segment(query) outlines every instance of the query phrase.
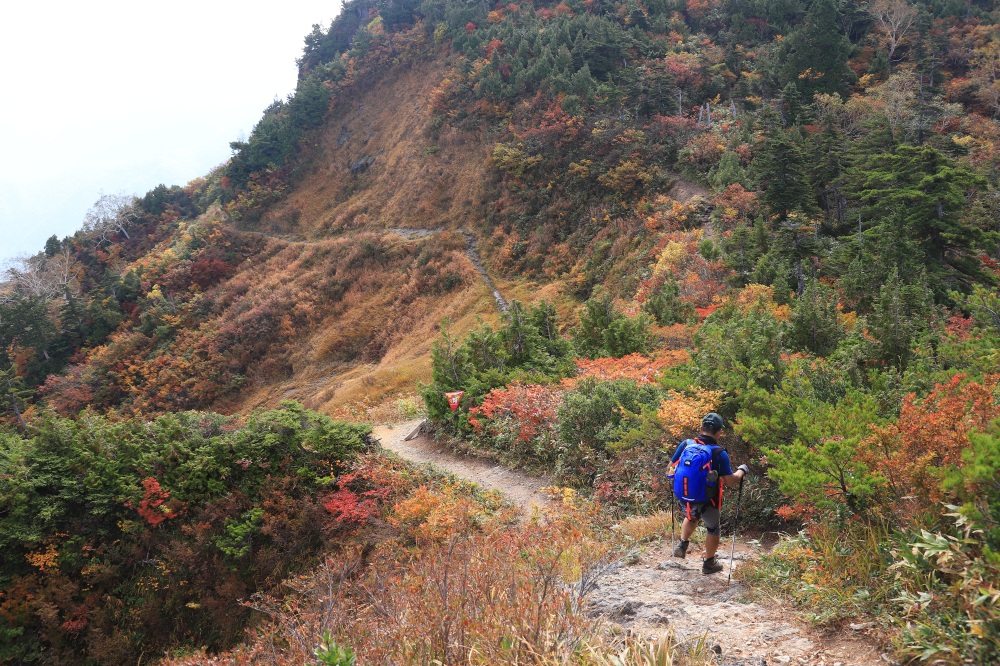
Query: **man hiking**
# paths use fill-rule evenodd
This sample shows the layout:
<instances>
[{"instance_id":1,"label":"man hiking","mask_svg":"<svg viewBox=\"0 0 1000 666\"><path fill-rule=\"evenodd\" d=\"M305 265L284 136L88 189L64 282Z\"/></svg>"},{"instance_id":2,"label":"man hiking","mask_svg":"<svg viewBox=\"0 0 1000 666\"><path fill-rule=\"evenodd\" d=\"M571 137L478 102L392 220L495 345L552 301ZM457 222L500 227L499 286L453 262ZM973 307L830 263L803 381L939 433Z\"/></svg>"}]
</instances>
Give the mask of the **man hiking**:
<instances>
[{"instance_id":1,"label":"man hiking","mask_svg":"<svg viewBox=\"0 0 1000 666\"><path fill-rule=\"evenodd\" d=\"M670 474L674 482L674 491L685 517L682 526L680 540L673 552L674 557L685 558L690 538L694 532L699 520L703 521L707 532L704 548L705 552L702 568L702 574L712 574L723 570L723 565L717 561L715 556L720 540L720 512L722 504L723 485L734 485L741 481L750 470L746 465L740 465L736 472L732 470L729 456L726 450L717 444L717 439L724 426L724 421L719 414L711 412L702 419L700 433L696 438L682 441L671 459Z\"/></svg>"}]
</instances>

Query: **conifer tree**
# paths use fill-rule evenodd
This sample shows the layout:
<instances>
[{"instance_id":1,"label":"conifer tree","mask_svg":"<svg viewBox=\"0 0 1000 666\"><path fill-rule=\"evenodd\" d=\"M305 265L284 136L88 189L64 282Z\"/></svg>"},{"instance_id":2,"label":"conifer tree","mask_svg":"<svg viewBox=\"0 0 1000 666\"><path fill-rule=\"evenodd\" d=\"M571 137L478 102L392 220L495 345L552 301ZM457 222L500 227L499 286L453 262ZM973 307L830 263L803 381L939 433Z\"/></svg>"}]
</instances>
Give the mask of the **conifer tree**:
<instances>
[{"instance_id":1,"label":"conifer tree","mask_svg":"<svg viewBox=\"0 0 1000 666\"><path fill-rule=\"evenodd\" d=\"M767 207L771 215L781 221L786 219L792 211L810 209L810 190L806 177L806 160L805 155L792 132L776 127L772 127L767 139L753 160L752 169L760 184L761 199Z\"/></svg>"},{"instance_id":2,"label":"conifer tree","mask_svg":"<svg viewBox=\"0 0 1000 666\"><path fill-rule=\"evenodd\" d=\"M926 260L929 276L938 289L966 287L973 282L991 281L977 257L978 252L991 244L993 233L963 222L962 216L969 193L986 186L985 180L952 160L933 147L900 145L892 153L879 153L861 159L852 170L851 176L855 195L865 206L861 214L874 221L866 235L882 234L886 224L895 223L901 225L909 238L913 240Z\"/></svg>"},{"instance_id":3,"label":"conifer tree","mask_svg":"<svg viewBox=\"0 0 1000 666\"><path fill-rule=\"evenodd\" d=\"M836 295L833 290L814 279L809 281L803 293L796 301L790 319L790 341L796 347L810 352L818 356L826 357L835 350L839 341L843 334L843 330L839 320Z\"/></svg>"},{"instance_id":4,"label":"conifer tree","mask_svg":"<svg viewBox=\"0 0 1000 666\"><path fill-rule=\"evenodd\" d=\"M834 0L813 0L800 27L787 37L785 44L781 77L784 83L793 83L805 100L812 100L814 93L846 93L847 86L857 78L847 64L852 46L840 27L838 9Z\"/></svg>"}]
</instances>

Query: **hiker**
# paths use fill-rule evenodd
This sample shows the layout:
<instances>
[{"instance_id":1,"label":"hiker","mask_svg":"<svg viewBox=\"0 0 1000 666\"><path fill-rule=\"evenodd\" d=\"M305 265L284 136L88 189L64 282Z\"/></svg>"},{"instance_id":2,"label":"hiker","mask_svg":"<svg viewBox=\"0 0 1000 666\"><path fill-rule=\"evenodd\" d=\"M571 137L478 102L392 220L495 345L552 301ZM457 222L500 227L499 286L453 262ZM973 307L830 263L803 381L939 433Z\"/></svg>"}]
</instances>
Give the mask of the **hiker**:
<instances>
[{"instance_id":1,"label":"hiker","mask_svg":"<svg viewBox=\"0 0 1000 666\"><path fill-rule=\"evenodd\" d=\"M746 465L740 465L736 472L732 470L728 451L717 444L717 439L724 427L723 417L712 411L702 419L700 433L695 439L689 439L680 443L671 460L670 475L674 481L674 491L685 517L682 526L680 540L673 552L674 557L685 558L689 544L689 540L700 520L704 522L707 534L704 546L705 552L702 568L702 574L712 574L723 570L723 565L717 561L715 556L720 540L720 512L722 504L723 485L734 485L740 482L750 470Z\"/></svg>"}]
</instances>

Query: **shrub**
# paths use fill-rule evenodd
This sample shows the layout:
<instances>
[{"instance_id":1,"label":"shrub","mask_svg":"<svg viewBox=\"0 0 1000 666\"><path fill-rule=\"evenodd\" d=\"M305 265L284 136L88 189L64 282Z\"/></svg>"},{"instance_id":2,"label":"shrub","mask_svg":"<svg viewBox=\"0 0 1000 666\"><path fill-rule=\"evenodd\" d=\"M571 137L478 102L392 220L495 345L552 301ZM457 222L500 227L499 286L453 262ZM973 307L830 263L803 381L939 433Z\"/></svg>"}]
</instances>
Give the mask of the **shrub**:
<instances>
[{"instance_id":1,"label":"shrub","mask_svg":"<svg viewBox=\"0 0 1000 666\"><path fill-rule=\"evenodd\" d=\"M610 295L605 294L588 300L585 304L583 313L580 318L580 324L574 335L574 343L577 353L589 358L608 357L619 357L634 353L644 354L650 350L650 320L644 313L632 319L614 309Z\"/></svg>"},{"instance_id":2,"label":"shrub","mask_svg":"<svg viewBox=\"0 0 1000 666\"><path fill-rule=\"evenodd\" d=\"M561 470L571 478L590 480L599 468L599 461L607 457L609 447L622 438L628 430L636 425L643 410L653 410L659 406L662 396L658 387L651 385L641 385L629 380L602 381L586 378L580 382L576 388L564 394L562 403L557 411L559 436L563 447Z\"/></svg>"},{"instance_id":3,"label":"shrub","mask_svg":"<svg viewBox=\"0 0 1000 666\"><path fill-rule=\"evenodd\" d=\"M347 470L367 442L368 426L336 422L288 401L280 409L256 412L245 420L194 411L156 418L115 421L85 412L76 422L47 415L35 422L31 437L0 434L0 582L5 592L0 602L0 652L7 660L31 662L43 653L60 663L121 662L126 652L160 651L180 641L222 649L240 638L249 614L246 609L231 609L237 599L269 587L272 581L309 562L340 526L327 518L318 498L336 475Z\"/></svg>"}]
</instances>

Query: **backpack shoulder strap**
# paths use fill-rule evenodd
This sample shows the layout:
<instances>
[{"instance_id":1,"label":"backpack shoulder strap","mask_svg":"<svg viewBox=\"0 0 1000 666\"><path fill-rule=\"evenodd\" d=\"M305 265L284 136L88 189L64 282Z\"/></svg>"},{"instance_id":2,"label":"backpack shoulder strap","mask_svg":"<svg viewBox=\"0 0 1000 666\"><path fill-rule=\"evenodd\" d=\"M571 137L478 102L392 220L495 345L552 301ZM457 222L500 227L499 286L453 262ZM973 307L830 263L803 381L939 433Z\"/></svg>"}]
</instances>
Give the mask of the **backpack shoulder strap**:
<instances>
[{"instance_id":1,"label":"backpack shoulder strap","mask_svg":"<svg viewBox=\"0 0 1000 666\"><path fill-rule=\"evenodd\" d=\"M728 453L727 449L725 447L717 445L711 445L711 449L712 469L718 471L719 469L719 454L724 451Z\"/></svg>"}]
</instances>

